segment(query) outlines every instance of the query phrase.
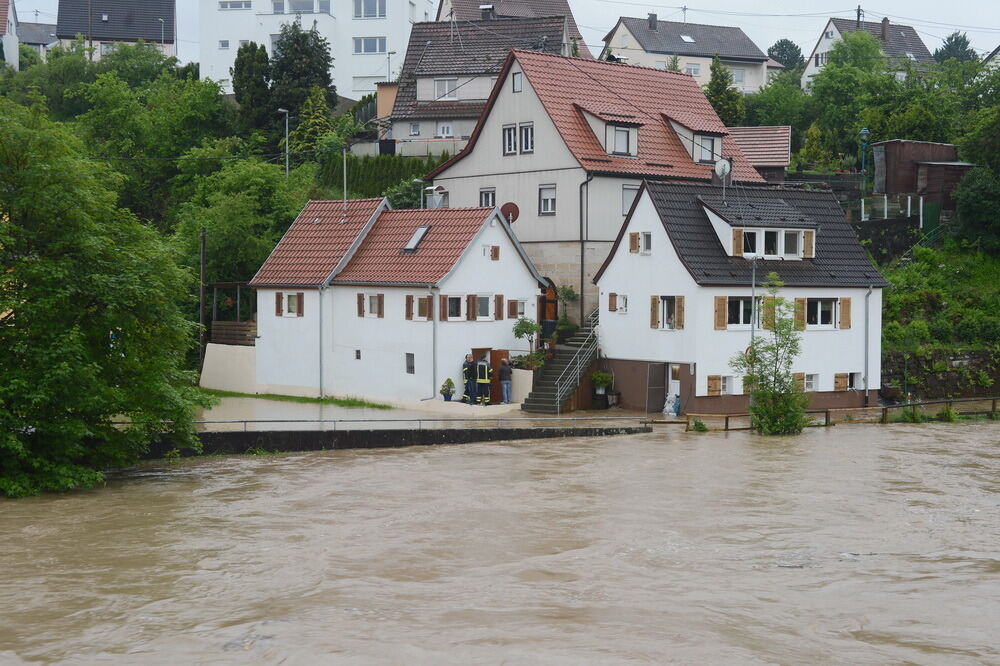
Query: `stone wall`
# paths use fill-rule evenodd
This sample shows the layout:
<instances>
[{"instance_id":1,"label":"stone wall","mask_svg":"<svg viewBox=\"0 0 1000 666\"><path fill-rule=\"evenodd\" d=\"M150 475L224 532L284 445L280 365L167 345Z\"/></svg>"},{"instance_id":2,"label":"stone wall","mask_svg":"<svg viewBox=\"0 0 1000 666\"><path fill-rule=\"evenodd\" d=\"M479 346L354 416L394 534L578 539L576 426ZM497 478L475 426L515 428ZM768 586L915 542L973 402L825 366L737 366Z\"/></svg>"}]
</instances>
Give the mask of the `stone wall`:
<instances>
[{"instance_id":1,"label":"stone wall","mask_svg":"<svg viewBox=\"0 0 1000 666\"><path fill-rule=\"evenodd\" d=\"M988 350L957 352L945 350L928 350L913 353L893 352L884 354L882 364L883 394L890 399L897 399L905 395L904 391L912 394L914 399L936 399L954 397L991 397L1000 394L1000 353Z\"/></svg>"},{"instance_id":2,"label":"stone wall","mask_svg":"<svg viewBox=\"0 0 1000 666\"><path fill-rule=\"evenodd\" d=\"M921 238L921 231L919 227L919 216L906 218L871 220L863 222L853 221L851 225L862 245L868 249L874 259L880 264L884 264L906 253Z\"/></svg>"}]
</instances>

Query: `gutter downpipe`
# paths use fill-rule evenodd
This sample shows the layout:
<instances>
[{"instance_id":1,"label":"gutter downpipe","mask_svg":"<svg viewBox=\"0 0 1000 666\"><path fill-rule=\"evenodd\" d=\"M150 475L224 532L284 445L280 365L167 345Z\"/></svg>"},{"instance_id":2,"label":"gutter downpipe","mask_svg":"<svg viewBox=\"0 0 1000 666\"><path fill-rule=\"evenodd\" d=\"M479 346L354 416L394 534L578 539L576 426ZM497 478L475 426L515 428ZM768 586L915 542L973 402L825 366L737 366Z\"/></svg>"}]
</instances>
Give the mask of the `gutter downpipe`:
<instances>
[{"instance_id":1,"label":"gutter downpipe","mask_svg":"<svg viewBox=\"0 0 1000 666\"><path fill-rule=\"evenodd\" d=\"M319 347L318 351L319 387L319 397L324 399L324 386L323 341L323 306L324 292L327 286L325 282L320 284L319 293Z\"/></svg>"},{"instance_id":2,"label":"gutter downpipe","mask_svg":"<svg viewBox=\"0 0 1000 666\"><path fill-rule=\"evenodd\" d=\"M579 213L580 237L580 326L583 326L585 322L585 300L584 296L585 284L585 237L584 214L585 207L583 189L586 185L587 191L587 215L589 223L589 183L594 179L593 172L588 172L585 180L580 183L579 188L579 201L580 209Z\"/></svg>"},{"instance_id":3,"label":"gutter downpipe","mask_svg":"<svg viewBox=\"0 0 1000 666\"><path fill-rule=\"evenodd\" d=\"M868 290L865 296L865 318L864 341L865 350L864 355L865 368L864 375L864 407L870 407L869 390L869 346L870 324L870 308L869 304L871 295L873 291L873 285L869 285Z\"/></svg>"},{"instance_id":4,"label":"gutter downpipe","mask_svg":"<svg viewBox=\"0 0 1000 666\"><path fill-rule=\"evenodd\" d=\"M432 326L432 392L430 397L422 398L420 402L436 399L437 391L437 377L436 373L437 367L437 346L436 323L440 315L438 312L438 316L431 316ZM440 300L435 293L435 286L427 284L428 293L431 298L431 307L428 308L428 315L432 314L433 307L435 303L440 307Z\"/></svg>"}]
</instances>

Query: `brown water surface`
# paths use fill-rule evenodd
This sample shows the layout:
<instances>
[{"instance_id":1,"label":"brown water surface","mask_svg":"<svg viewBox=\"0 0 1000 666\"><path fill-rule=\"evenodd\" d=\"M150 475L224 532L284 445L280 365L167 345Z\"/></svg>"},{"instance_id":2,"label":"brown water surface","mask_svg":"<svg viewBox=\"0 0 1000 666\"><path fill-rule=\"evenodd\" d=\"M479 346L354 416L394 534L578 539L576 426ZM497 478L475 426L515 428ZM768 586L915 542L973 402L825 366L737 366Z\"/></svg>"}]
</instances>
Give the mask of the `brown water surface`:
<instances>
[{"instance_id":1,"label":"brown water surface","mask_svg":"<svg viewBox=\"0 0 1000 666\"><path fill-rule=\"evenodd\" d=\"M847 426L811 429L800 438L770 439L743 433L686 434L674 428L639 436L252 457L207 458L145 465L119 474L102 490L0 503L0 663L137 664L613 664L636 663L731 664L1000 664L1000 426L985 424Z\"/></svg>"}]
</instances>

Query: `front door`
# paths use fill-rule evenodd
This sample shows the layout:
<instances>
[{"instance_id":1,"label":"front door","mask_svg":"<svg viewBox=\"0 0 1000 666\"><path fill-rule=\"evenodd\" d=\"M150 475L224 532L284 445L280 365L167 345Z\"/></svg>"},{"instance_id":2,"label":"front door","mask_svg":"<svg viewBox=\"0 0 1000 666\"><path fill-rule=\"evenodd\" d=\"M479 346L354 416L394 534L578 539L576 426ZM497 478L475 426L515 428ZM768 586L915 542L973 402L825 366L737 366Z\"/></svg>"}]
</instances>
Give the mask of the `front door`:
<instances>
[{"instance_id":1,"label":"front door","mask_svg":"<svg viewBox=\"0 0 1000 666\"><path fill-rule=\"evenodd\" d=\"M668 396L679 396L680 392L680 382L681 364L668 364L669 371L668 382Z\"/></svg>"}]
</instances>

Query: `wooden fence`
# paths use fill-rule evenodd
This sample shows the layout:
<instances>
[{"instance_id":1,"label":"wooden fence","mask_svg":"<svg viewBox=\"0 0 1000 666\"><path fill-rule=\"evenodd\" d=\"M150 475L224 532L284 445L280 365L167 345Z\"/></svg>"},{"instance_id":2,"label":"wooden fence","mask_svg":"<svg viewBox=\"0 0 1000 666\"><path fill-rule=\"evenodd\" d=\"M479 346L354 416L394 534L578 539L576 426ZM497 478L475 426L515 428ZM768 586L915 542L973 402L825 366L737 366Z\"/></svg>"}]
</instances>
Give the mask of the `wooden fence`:
<instances>
[{"instance_id":1,"label":"wooden fence","mask_svg":"<svg viewBox=\"0 0 1000 666\"><path fill-rule=\"evenodd\" d=\"M254 346L257 333L257 325L255 321L213 321L211 327L211 343L219 344Z\"/></svg>"}]
</instances>

